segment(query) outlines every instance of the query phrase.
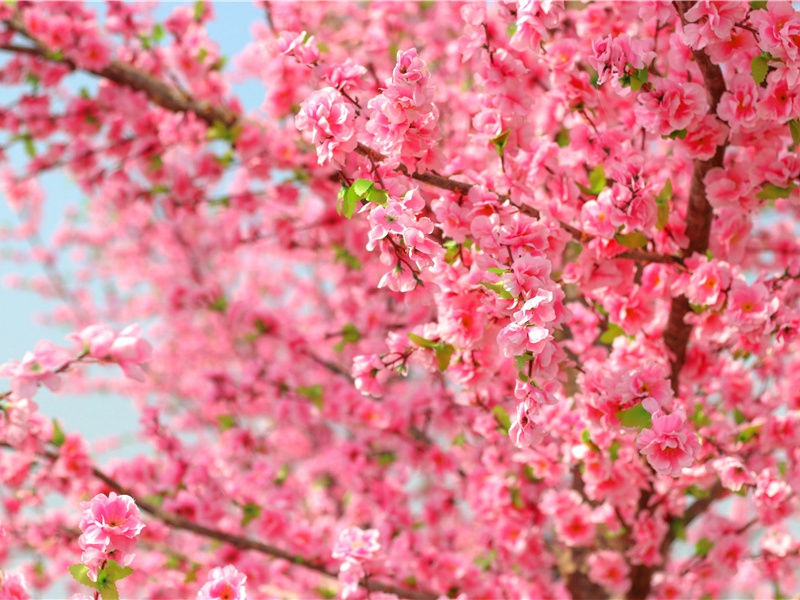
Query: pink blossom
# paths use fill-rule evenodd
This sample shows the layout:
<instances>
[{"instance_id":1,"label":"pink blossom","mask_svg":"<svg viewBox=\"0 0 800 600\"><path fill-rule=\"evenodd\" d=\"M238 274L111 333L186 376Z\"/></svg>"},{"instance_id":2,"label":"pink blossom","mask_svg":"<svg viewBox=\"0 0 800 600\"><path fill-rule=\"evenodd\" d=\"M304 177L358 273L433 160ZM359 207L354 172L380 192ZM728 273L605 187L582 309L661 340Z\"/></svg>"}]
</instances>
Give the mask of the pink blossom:
<instances>
[{"instance_id":1,"label":"pink blossom","mask_svg":"<svg viewBox=\"0 0 800 600\"><path fill-rule=\"evenodd\" d=\"M307 140L316 146L319 165L327 163L333 160L342 160L345 153L353 151L357 144L355 124L355 109L335 88L327 87L315 92L302 103L300 111L295 118L295 124Z\"/></svg>"},{"instance_id":2,"label":"pink blossom","mask_svg":"<svg viewBox=\"0 0 800 600\"><path fill-rule=\"evenodd\" d=\"M247 596L245 584L247 580L247 576L237 570L235 566L230 564L223 567L215 567L209 573L207 581L198 592L197 596L197 600L246 600Z\"/></svg>"},{"instance_id":3,"label":"pink blossom","mask_svg":"<svg viewBox=\"0 0 800 600\"><path fill-rule=\"evenodd\" d=\"M81 343L82 349L94 358L103 359L109 356L112 344L116 337L115 332L108 326L101 324L94 324L86 327L78 333L71 336L72 338Z\"/></svg>"},{"instance_id":4,"label":"pink blossom","mask_svg":"<svg viewBox=\"0 0 800 600\"><path fill-rule=\"evenodd\" d=\"M726 298L725 293L731 282L730 266L726 263L719 261L712 261L705 259L690 259L692 264L691 275L688 282L686 292L688 298L694 305L707 306L713 309L719 309Z\"/></svg>"},{"instance_id":5,"label":"pink blossom","mask_svg":"<svg viewBox=\"0 0 800 600\"><path fill-rule=\"evenodd\" d=\"M319 58L319 52L318 48L314 43L314 36L310 35L305 31L298 33L285 31L280 33L277 42L278 49L282 54L295 56L299 62L310 65L316 63Z\"/></svg>"},{"instance_id":6,"label":"pink blossom","mask_svg":"<svg viewBox=\"0 0 800 600\"><path fill-rule=\"evenodd\" d=\"M110 353L111 359L118 363L127 376L140 381L144 381L144 372L140 365L148 361L152 352L150 344L141 337L141 328L137 325L131 325L122 330L115 338L110 347Z\"/></svg>"},{"instance_id":7,"label":"pink blossom","mask_svg":"<svg viewBox=\"0 0 800 600\"><path fill-rule=\"evenodd\" d=\"M724 92L717 107L717 114L722 120L726 121L733 131L751 128L757 123L759 98L758 91L751 76L743 75L736 75L728 86L729 91Z\"/></svg>"},{"instance_id":8,"label":"pink blossom","mask_svg":"<svg viewBox=\"0 0 800 600\"><path fill-rule=\"evenodd\" d=\"M688 44L697 49L701 49L710 43L729 39L735 24L743 19L747 13L747 7L741 3L732 1L722 2L707 0L700 0L685 12L685 19L690 22L683 28L685 38Z\"/></svg>"},{"instance_id":9,"label":"pink blossom","mask_svg":"<svg viewBox=\"0 0 800 600\"><path fill-rule=\"evenodd\" d=\"M108 558L113 558L123 565L129 564L133 558L129 553L133 548L140 533L145 526L140 517L138 508L131 497L112 492L108 495L98 494L88 502L81 504L84 510L80 523L81 535L78 542L83 550L82 562L95 570Z\"/></svg>"},{"instance_id":10,"label":"pink blossom","mask_svg":"<svg viewBox=\"0 0 800 600\"><path fill-rule=\"evenodd\" d=\"M343 599L346 600L356 594L360 584L365 575L365 571L361 563L357 561L348 559L344 561L340 567L338 574L338 579L343 585L341 593Z\"/></svg>"},{"instance_id":11,"label":"pink blossom","mask_svg":"<svg viewBox=\"0 0 800 600\"><path fill-rule=\"evenodd\" d=\"M792 502L794 495L791 487L784 481L765 469L757 477L754 498L758 512L760 521L766 525L772 525L791 515L794 510Z\"/></svg>"},{"instance_id":12,"label":"pink blossom","mask_svg":"<svg viewBox=\"0 0 800 600\"><path fill-rule=\"evenodd\" d=\"M746 485L753 485L755 482L755 478L752 472L744 466L740 460L734 457L728 456L713 460L713 465L719 476L723 486L731 491L738 492Z\"/></svg>"},{"instance_id":13,"label":"pink blossom","mask_svg":"<svg viewBox=\"0 0 800 600\"><path fill-rule=\"evenodd\" d=\"M366 561L372 559L381 548L379 540L380 533L375 529L362 530L356 527L350 527L341 531L333 548L332 553L333 558L341 560Z\"/></svg>"},{"instance_id":14,"label":"pink blossom","mask_svg":"<svg viewBox=\"0 0 800 600\"><path fill-rule=\"evenodd\" d=\"M751 331L762 325L766 320L777 308L777 298L770 299L768 289L762 283L755 283L749 286L741 279L736 279L732 282L729 294L729 304L728 315L730 320L743 331Z\"/></svg>"},{"instance_id":15,"label":"pink blossom","mask_svg":"<svg viewBox=\"0 0 800 600\"><path fill-rule=\"evenodd\" d=\"M65 349L55 346L52 342L44 340L37 343L33 351L26 353L21 361L11 361L0 366L0 377L11 377L11 391L21 398L32 398L36 391L37 385L42 384L54 391L60 387L60 380L58 373L70 360L70 354Z\"/></svg>"},{"instance_id":16,"label":"pink blossom","mask_svg":"<svg viewBox=\"0 0 800 600\"><path fill-rule=\"evenodd\" d=\"M635 109L637 117L642 126L660 135L669 135L676 131L686 129L698 119L708 112L708 102L705 88L697 83L690 83L678 84L667 79L658 79L654 84L654 91L640 95L639 100L640 104Z\"/></svg>"},{"instance_id":17,"label":"pink blossom","mask_svg":"<svg viewBox=\"0 0 800 600\"><path fill-rule=\"evenodd\" d=\"M22 574L18 572L6 573L0 570L0 597L4 600L29 600L30 596L28 593L25 580Z\"/></svg>"},{"instance_id":18,"label":"pink blossom","mask_svg":"<svg viewBox=\"0 0 800 600\"><path fill-rule=\"evenodd\" d=\"M589 573L589 578L615 594L621 595L625 593L630 586L629 576L630 568L622 555L618 552L607 550L602 550L591 554L588 559Z\"/></svg>"},{"instance_id":19,"label":"pink blossom","mask_svg":"<svg viewBox=\"0 0 800 600\"><path fill-rule=\"evenodd\" d=\"M641 453L645 456L652 467L660 474L675 476L680 475L683 468L690 466L700 452L700 446L695 433L687 427L685 413L680 409L668 415L657 412L652 415L652 427L644 429L639 433L636 443Z\"/></svg>"},{"instance_id":20,"label":"pink blossom","mask_svg":"<svg viewBox=\"0 0 800 600\"><path fill-rule=\"evenodd\" d=\"M526 400L518 404L516 413L511 423L508 433L515 446L519 448L529 447L542 439L544 433L537 424L533 420L533 411L531 406Z\"/></svg>"},{"instance_id":21,"label":"pink blossom","mask_svg":"<svg viewBox=\"0 0 800 600\"><path fill-rule=\"evenodd\" d=\"M107 43L95 34L89 32L85 32L80 35L80 41L76 52L71 53L80 66L91 71L99 71L108 66L111 59L111 51Z\"/></svg>"}]
</instances>

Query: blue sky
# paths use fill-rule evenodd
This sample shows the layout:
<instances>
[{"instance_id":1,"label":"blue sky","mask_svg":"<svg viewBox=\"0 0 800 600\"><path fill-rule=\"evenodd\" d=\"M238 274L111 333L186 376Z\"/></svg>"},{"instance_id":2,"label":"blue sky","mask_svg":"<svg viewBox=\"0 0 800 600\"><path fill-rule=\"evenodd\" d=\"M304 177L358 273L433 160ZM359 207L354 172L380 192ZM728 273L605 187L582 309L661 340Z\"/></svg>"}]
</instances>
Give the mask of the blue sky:
<instances>
[{"instance_id":1,"label":"blue sky","mask_svg":"<svg viewBox=\"0 0 800 600\"><path fill-rule=\"evenodd\" d=\"M37 317L52 310L54 304L32 293L7 288L2 282L6 275L18 274L26 278L44 274L38 265L20 265L3 258L10 245L4 242L0 243L0 297L0 362L20 357L40 339L51 339L56 343L67 343L63 338L70 332L61 328L44 326ZM91 442L112 433L128 437L136 431L138 420L137 413L125 398L113 396L72 397L67 395L53 394L43 389L36 397L41 413L59 419L67 431L80 431ZM220 44L221 53L231 59L251 40L250 29L252 22L264 19L263 12L250 2L215 3L216 18L208 25L209 36ZM64 173L53 171L40 179L47 197L42 234L45 241L62 220L67 206L80 204L83 195ZM234 86L246 110L254 110L261 104L264 94L264 87L256 81ZM13 224L17 219L0 193L0 225ZM160 4L153 13L160 22L178 5L194 3L165 2ZM75 91L82 86L90 88L94 86L93 78L83 75L70 75L69 80ZM9 152L10 163L17 171L23 167L26 155L20 147ZM19 90L0 87L0 105L11 106ZM124 456L141 450L141 446L129 446L118 453ZM69 272L69 263L62 258L60 267L64 272ZM0 391L7 389L7 381L0 380ZM6 55L0 54L0 61L4 61ZM227 68L231 68L233 63L229 60Z\"/></svg>"}]
</instances>

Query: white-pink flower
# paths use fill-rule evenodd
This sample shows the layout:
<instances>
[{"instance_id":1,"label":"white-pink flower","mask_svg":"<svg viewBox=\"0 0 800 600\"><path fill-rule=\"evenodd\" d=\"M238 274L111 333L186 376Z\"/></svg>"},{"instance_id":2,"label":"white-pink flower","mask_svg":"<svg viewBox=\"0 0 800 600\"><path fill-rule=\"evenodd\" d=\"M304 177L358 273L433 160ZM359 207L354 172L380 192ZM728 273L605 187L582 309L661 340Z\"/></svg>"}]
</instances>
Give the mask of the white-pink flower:
<instances>
[{"instance_id":1,"label":"white-pink flower","mask_svg":"<svg viewBox=\"0 0 800 600\"><path fill-rule=\"evenodd\" d=\"M234 565L228 565L224 567L217 567L211 570L207 581L199 591L197 595L197 600L246 600L246 575L238 571Z\"/></svg>"},{"instance_id":2,"label":"white-pink flower","mask_svg":"<svg viewBox=\"0 0 800 600\"><path fill-rule=\"evenodd\" d=\"M380 549L379 536L379 532L375 529L362 530L356 527L349 527L340 532L339 536L333 548L332 557L336 559L345 560L350 559L358 561L371 560Z\"/></svg>"},{"instance_id":3,"label":"white-pink flower","mask_svg":"<svg viewBox=\"0 0 800 600\"><path fill-rule=\"evenodd\" d=\"M342 158L345 153L353 151L357 145L355 124L356 114L355 108L334 87L325 87L315 92L302 103L301 108L295 119L295 124L298 129L308 141L316 146L319 165Z\"/></svg>"}]
</instances>

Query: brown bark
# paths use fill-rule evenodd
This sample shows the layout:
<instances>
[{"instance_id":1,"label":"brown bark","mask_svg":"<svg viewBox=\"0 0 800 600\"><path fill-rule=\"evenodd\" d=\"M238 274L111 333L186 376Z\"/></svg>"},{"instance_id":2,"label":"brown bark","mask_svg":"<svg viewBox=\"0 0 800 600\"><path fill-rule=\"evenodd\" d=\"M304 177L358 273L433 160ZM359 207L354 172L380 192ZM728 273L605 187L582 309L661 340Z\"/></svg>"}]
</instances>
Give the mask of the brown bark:
<instances>
[{"instance_id":1,"label":"brown bark","mask_svg":"<svg viewBox=\"0 0 800 600\"><path fill-rule=\"evenodd\" d=\"M689 244L683 253L684 257L696 253L704 253L708 249L713 212L707 199L704 181L706 174L713 168L722 166L727 143L717 147L715 155L708 161L695 160L691 182L686 217L686 233L689 239ZM679 375L685 361L687 345L693 327L685 322L685 317L691 308L685 296L679 296L672 299L668 322L663 335L665 343L671 354L671 385L676 395L679 390ZM725 88L724 78L719 66L712 63L703 50L693 50L693 56L702 74L709 97L709 114L715 114L717 105ZM682 21L684 11L691 7L691 2L675 2L674 4Z\"/></svg>"}]
</instances>

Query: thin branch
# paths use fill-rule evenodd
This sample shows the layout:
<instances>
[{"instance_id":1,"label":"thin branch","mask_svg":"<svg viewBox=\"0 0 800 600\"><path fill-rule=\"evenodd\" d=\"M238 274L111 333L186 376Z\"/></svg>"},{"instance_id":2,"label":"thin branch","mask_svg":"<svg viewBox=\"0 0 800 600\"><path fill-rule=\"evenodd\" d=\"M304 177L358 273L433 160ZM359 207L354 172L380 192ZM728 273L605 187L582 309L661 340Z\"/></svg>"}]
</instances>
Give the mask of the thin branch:
<instances>
[{"instance_id":1,"label":"thin branch","mask_svg":"<svg viewBox=\"0 0 800 600\"><path fill-rule=\"evenodd\" d=\"M88 72L123 86L142 91L156 104L170 111L192 112L210 125L220 122L228 126L235 124L240 117L237 113L227 108L213 105L205 101L196 99L150 74L120 61L112 60L104 69L82 69ZM11 44L1 45L0 49L18 53L22 53L63 64L72 70L78 70L77 65L71 60L53 52L28 32L19 18L15 17L3 21L9 28L31 41L34 46L22 46Z\"/></svg>"},{"instance_id":2,"label":"thin branch","mask_svg":"<svg viewBox=\"0 0 800 600\"><path fill-rule=\"evenodd\" d=\"M332 578L337 578L337 573L316 560L311 560L269 544L208 527L163 510L154 504L139 496L97 467L92 466L92 475L116 493L131 496L139 508L174 529L181 530L229 544L241 550L251 550L275 558L285 560L290 563L316 572ZM369 578L361 581L359 585L370 591L377 591L395 595L410 600L435 600L442 596L426 590L410 590ZM58 459L58 453L48 450L42 450L39 455L54 461ZM12 445L0 441L0 447L16 450Z\"/></svg>"}]
</instances>

